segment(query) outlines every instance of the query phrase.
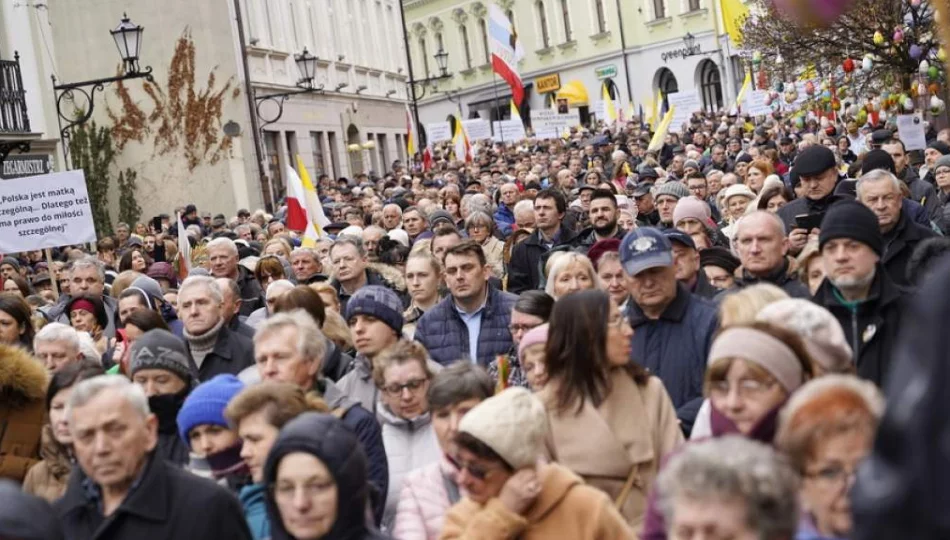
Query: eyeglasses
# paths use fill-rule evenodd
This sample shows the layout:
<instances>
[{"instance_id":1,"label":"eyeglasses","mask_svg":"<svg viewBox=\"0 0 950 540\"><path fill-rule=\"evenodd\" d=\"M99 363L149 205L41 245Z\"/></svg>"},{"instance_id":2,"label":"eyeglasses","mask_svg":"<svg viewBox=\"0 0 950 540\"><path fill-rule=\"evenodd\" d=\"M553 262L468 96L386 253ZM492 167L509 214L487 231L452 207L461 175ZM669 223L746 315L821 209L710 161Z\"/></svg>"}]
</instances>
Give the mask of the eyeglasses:
<instances>
[{"instance_id":1,"label":"eyeglasses","mask_svg":"<svg viewBox=\"0 0 950 540\"><path fill-rule=\"evenodd\" d=\"M736 384L736 391L738 395L744 399L760 395L775 384L774 382L766 382L753 379L741 379ZM728 396L731 390L732 386L729 381L714 381L710 387L710 393L712 397L720 398L724 398Z\"/></svg>"},{"instance_id":2,"label":"eyeglasses","mask_svg":"<svg viewBox=\"0 0 950 540\"><path fill-rule=\"evenodd\" d=\"M805 475L808 479L812 479L830 486L839 487L853 482L856 474L855 470L849 470L840 466L828 466L809 473L807 471Z\"/></svg>"},{"instance_id":3,"label":"eyeglasses","mask_svg":"<svg viewBox=\"0 0 950 540\"><path fill-rule=\"evenodd\" d=\"M413 379L403 384L396 383L385 386L383 390L391 396L398 396L402 394L404 390L408 389L411 393L415 393L425 385L428 381L428 379Z\"/></svg>"},{"instance_id":4,"label":"eyeglasses","mask_svg":"<svg viewBox=\"0 0 950 540\"><path fill-rule=\"evenodd\" d=\"M459 472L465 470L474 478L480 481L484 481L496 468L489 468L469 463L465 463L459 458L446 454L446 458L452 466L459 470Z\"/></svg>"},{"instance_id":5,"label":"eyeglasses","mask_svg":"<svg viewBox=\"0 0 950 540\"><path fill-rule=\"evenodd\" d=\"M513 335L517 333L524 333L529 331L544 323L540 323L538 324L511 324L508 328L510 333Z\"/></svg>"}]
</instances>

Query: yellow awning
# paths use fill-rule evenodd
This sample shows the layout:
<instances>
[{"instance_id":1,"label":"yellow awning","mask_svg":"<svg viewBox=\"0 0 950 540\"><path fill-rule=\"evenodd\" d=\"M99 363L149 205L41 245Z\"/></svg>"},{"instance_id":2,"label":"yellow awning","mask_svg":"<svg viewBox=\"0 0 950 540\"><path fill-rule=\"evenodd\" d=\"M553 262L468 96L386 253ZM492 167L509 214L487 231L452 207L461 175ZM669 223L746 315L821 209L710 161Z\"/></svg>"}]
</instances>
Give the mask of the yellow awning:
<instances>
[{"instance_id":1,"label":"yellow awning","mask_svg":"<svg viewBox=\"0 0 950 540\"><path fill-rule=\"evenodd\" d=\"M577 80L572 80L563 86L557 93L557 99L568 99L569 105L574 106L585 105L589 104L588 92L583 83Z\"/></svg>"}]
</instances>

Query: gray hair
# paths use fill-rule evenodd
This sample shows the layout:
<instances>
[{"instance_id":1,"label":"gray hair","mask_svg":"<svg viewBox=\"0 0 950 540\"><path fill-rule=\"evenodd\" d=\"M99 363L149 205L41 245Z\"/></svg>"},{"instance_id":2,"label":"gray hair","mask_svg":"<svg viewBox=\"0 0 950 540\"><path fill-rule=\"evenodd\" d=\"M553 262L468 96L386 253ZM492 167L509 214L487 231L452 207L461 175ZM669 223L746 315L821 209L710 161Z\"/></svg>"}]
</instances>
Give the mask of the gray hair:
<instances>
[{"instance_id":1,"label":"gray hair","mask_svg":"<svg viewBox=\"0 0 950 540\"><path fill-rule=\"evenodd\" d=\"M866 184L870 183L874 183L882 181L890 181L894 189L899 193L901 192L901 182L895 175L888 171L883 169L874 169L862 175L858 180L856 186L856 194L859 201L862 197L862 192Z\"/></svg>"},{"instance_id":2,"label":"gray hair","mask_svg":"<svg viewBox=\"0 0 950 540\"><path fill-rule=\"evenodd\" d=\"M235 234L239 236L244 232L248 232L253 233L253 229L251 225L247 223L236 226L234 229Z\"/></svg>"},{"instance_id":3,"label":"gray hair","mask_svg":"<svg viewBox=\"0 0 950 540\"><path fill-rule=\"evenodd\" d=\"M113 374L107 374L90 378L79 383L73 388L67 404L66 413L67 419L71 419L73 409L83 406L102 393L111 390L117 392L143 419L148 417L151 413L148 403L148 398L140 385L134 383L125 376Z\"/></svg>"},{"instance_id":4,"label":"gray hair","mask_svg":"<svg viewBox=\"0 0 950 540\"><path fill-rule=\"evenodd\" d=\"M271 294L278 295L290 290L296 286L292 282L286 279L282 279L280 280L275 280L269 284L265 293L265 299L271 297Z\"/></svg>"},{"instance_id":5,"label":"gray hair","mask_svg":"<svg viewBox=\"0 0 950 540\"><path fill-rule=\"evenodd\" d=\"M86 256L72 262L70 266L70 274L78 269L85 268L91 268L95 269L101 283L105 283L105 265L94 256Z\"/></svg>"},{"instance_id":6,"label":"gray hair","mask_svg":"<svg viewBox=\"0 0 950 540\"><path fill-rule=\"evenodd\" d=\"M268 318L260 325L255 333L253 341L256 346L264 339L272 334L285 328L294 328L297 332L297 352L303 357L312 361L321 362L327 350L327 339L309 314L300 308L289 312L278 313Z\"/></svg>"},{"instance_id":7,"label":"gray hair","mask_svg":"<svg viewBox=\"0 0 950 540\"><path fill-rule=\"evenodd\" d=\"M428 216L425 211L418 206L410 206L405 209L402 213L403 217L407 214L413 212L418 213L421 218L428 223Z\"/></svg>"},{"instance_id":8,"label":"gray hair","mask_svg":"<svg viewBox=\"0 0 950 540\"><path fill-rule=\"evenodd\" d=\"M767 218L772 224L782 237L786 237L786 228L784 222L776 214L763 210L756 210L741 217L736 223L735 231L737 239L743 223L755 216L762 216Z\"/></svg>"},{"instance_id":9,"label":"gray hair","mask_svg":"<svg viewBox=\"0 0 950 540\"><path fill-rule=\"evenodd\" d=\"M309 256L312 260L316 262L320 262L320 259L316 251L312 249L303 247L298 247L293 250L290 256L292 260L294 256L301 255Z\"/></svg>"},{"instance_id":10,"label":"gray hair","mask_svg":"<svg viewBox=\"0 0 950 540\"><path fill-rule=\"evenodd\" d=\"M372 233L376 233L381 236L385 236L387 232L385 229L376 225L371 225L363 229L363 234Z\"/></svg>"},{"instance_id":11,"label":"gray hair","mask_svg":"<svg viewBox=\"0 0 950 540\"><path fill-rule=\"evenodd\" d=\"M87 332L77 332L78 346L78 350L83 359L96 364L101 364L101 359L102 355L96 347L96 344L91 335Z\"/></svg>"},{"instance_id":12,"label":"gray hair","mask_svg":"<svg viewBox=\"0 0 950 540\"><path fill-rule=\"evenodd\" d=\"M222 284L226 284L226 288L234 298L236 300L241 300L242 298L240 288L235 279L225 278L214 278L216 282L221 290L223 297L224 289L225 288L221 288Z\"/></svg>"},{"instance_id":13,"label":"gray hair","mask_svg":"<svg viewBox=\"0 0 950 540\"><path fill-rule=\"evenodd\" d=\"M206 247L209 252L213 249L223 248L231 254L236 257L239 255L238 248L234 241L226 237L220 237L209 241Z\"/></svg>"},{"instance_id":14,"label":"gray hair","mask_svg":"<svg viewBox=\"0 0 950 540\"><path fill-rule=\"evenodd\" d=\"M685 446L680 454L673 457L657 479L657 492L660 496L660 506L668 528L673 525L676 501L684 499L694 501L713 501L736 500L745 506L746 524L760 540L776 540L795 537L799 518L798 495L798 476L786 459L775 452L771 447L737 436L728 436Z\"/></svg>"},{"instance_id":15,"label":"gray hair","mask_svg":"<svg viewBox=\"0 0 950 540\"><path fill-rule=\"evenodd\" d=\"M401 207L397 204L393 203L385 204L382 210L384 211L388 208L394 207L394 208L398 210L399 215L401 216L403 215L403 211Z\"/></svg>"},{"instance_id":16,"label":"gray hair","mask_svg":"<svg viewBox=\"0 0 950 540\"><path fill-rule=\"evenodd\" d=\"M340 235L333 243L330 248L330 253L332 256L332 251L337 247L341 245L351 245L355 247L360 257L364 257L366 254L361 238L356 236L348 235Z\"/></svg>"},{"instance_id":17,"label":"gray hair","mask_svg":"<svg viewBox=\"0 0 950 540\"><path fill-rule=\"evenodd\" d=\"M76 330L68 325L56 322L51 322L38 331L34 338L34 347L40 343L65 342L69 347L78 352L80 347L80 339Z\"/></svg>"},{"instance_id":18,"label":"gray hair","mask_svg":"<svg viewBox=\"0 0 950 540\"><path fill-rule=\"evenodd\" d=\"M534 212L534 204L532 200L525 199L520 201L515 204L512 210L513 214L516 216L520 214L529 212L533 214Z\"/></svg>"},{"instance_id":19,"label":"gray hair","mask_svg":"<svg viewBox=\"0 0 950 540\"><path fill-rule=\"evenodd\" d=\"M462 201L467 207L469 214L480 211L488 214L492 214L492 203L488 196L480 193L472 195L467 201Z\"/></svg>"},{"instance_id":20,"label":"gray hair","mask_svg":"<svg viewBox=\"0 0 950 540\"><path fill-rule=\"evenodd\" d=\"M196 287L205 287L208 291L214 301L219 304L223 301L223 294L219 285L212 276L193 275L186 278L179 288L179 297L184 296L186 290Z\"/></svg>"},{"instance_id":21,"label":"gray hair","mask_svg":"<svg viewBox=\"0 0 950 540\"><path fill-rule=\"evenodd\" d=\"M471 213L465 221L465 228L466 230L474 225L484 225L488 227L490 231L494 231L495 222L491 215L485 212L480 211L476 211Z\"/></svg>"}]
</instances>

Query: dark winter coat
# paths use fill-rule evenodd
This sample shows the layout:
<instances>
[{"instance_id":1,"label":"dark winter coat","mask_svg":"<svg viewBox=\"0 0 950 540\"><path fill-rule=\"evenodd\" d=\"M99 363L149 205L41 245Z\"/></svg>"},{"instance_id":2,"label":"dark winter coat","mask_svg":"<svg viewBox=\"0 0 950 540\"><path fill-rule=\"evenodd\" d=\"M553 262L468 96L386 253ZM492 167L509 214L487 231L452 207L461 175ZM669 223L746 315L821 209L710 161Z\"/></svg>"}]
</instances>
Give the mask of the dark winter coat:
<instances>
[{"instance_id":1,"label":"dark winter coat","mask_svg":"<svg viewBox=\"0 0 950 540\"><path fill-rule=\"evenodd\" d=\"M928 217L932 217L938 204L934 185L920 179L918 174L913 167L907 167L904 172L902 180L907 184L911 194L910 199L922 205L924 208Z\"/></svg>"},{"instance_id":2,"label":"dark winter coat","mask_svg":"<svg viewBox=\"0 0 950 540\"><path fill-rule=\"evenodd\" d=\"M353 369L354 360L353 357L343 351L340 347L327 340L327 350L322 365L322 374L329 379L335 382L339 380Z\"/></svg>"},{"instance_id":3,"label":"dark winter coat","mask_svg":"<svg viewBox=\"0 0 950 540\"><path fill-rule=\"evenodd\" d=\"M631 360L644 367L662 380L677 412L685 433L689 433L703 399L702 391L707 358L713 338L718 326L717 312L714 304L693 295L681 284L677 284L677 296L657 320L648 319L638 305L631 300L627 305L627 315L634 330L632 341Z\"/></svg>"},{"instance_id":4,"label":"dark winter coat","mask_svg":"<svg viewBox=\"0 0 950 540\"><path fill-rule=\"evenodd\" d=\"M239 334L252 340L256 331L255 329L241 320L240 314L233 316L226 326L230 330L235 333Z\"/></svg>"},{"instance_id":5,"label":"dark winter coat","mask_svg":"<svg viewBox=\"0 0 950 540\"><path fill-rule=\"evenodd\" d=\"M236 375L246 368L254 364L254 356L253 343L249 338L233 332L223 325L220 330L213 350L204 359L199 369L196 368L201 382L205 382L216 375L227 373Z\"/></svg>"},{"instance_id":6,"label":"dark winter coat","mask_svg":"<svg viewBox=\"0 0 950 540\"><path fill-rule=\"evenodd\" d=\"M453 298L449 296L427 311L419 321L413 338L425 346L433 360L444 366L469 357L469 336L467 327L458 312ZM513 343L509 327L512 309L518 297L489 286L485 307L481 316L481 326L477 348L477 363L486 368L496 356L507 353Z\"/></svg>"},{"instance_id":7,"label":"dark winter coat","mask_svg":"<svg viewBox=\"0 0 950 540\"><path fill-rule=\"evenodd\" d=\"M31 467L40 460L42 433L46 417L45 400L48 382L48 375L42 364L21 348L12 346L0 345L0 478L6 478L21 483Z\"/></svg>"},{"instance_id":8,"label":"dark winter coat","mask_svg":"<svg viewBox=\"0 0 950 540\"><path fill-rule=\"evenodd\" d=\"M408 308L410 301L408 293L402 288L397 287L392 283L387 280L379 273L372 269L366 269L366 285L378 285L394 291L403 303L404 309ZM340 304L340 310L341 314L346 312L346 306L349 299L352 295L344 291L342 285L337 279L333 279L330 284L335 288Z\"/></svg>"},{"instance_id":9,"label":"dark winter coat","mask_svg":"<svg viewBox=\"0 0 950 540\"><path fill-rule=\"evenodd\" d=\"M776 215L783 221L787 234L795 229L795 216L803 214L817 213L826 212L831 205L840 200L844 200L849 197L833 194L817 201L804 197L798 198L790 202L781 208Z\"/></svg>"},{"instance_id":10,"label":"dark winter coat","mask_svg":"<svg viewBox=\"0 0 950 540\"><path fill-rule=\"evenodd\" d=\"M706 276L705 272L701 267L697 273L696 280L690 292L694 295L707 300L712 300L722 291L711 284Z\"/></svg>"},{"instance_id":11,"label":"dark winter coat","mask_svg":"<svg viewBox=\"0 0 950 540\"><path fill-rule=\"evenodd\" d=\"M586 255L590 249L598 240L593 227L588 227L579 232L571 241L567 243L573 251ZM622 240L624 236L624 232L618 228L617 232L611 238Z\"/></svg>"},{"instance_id":12,"label":"dark winter coat","mask_svg":"<svg viewBox=\"0 0 950 540\"><path fill-rule=\"evenodd\" d=\"M908 296L909 291L896 285L878 263L876 274L871 286L867 300L852 307L845 305L836 289L828 279L824 280L816 293L814 301L829 310L839 322L851 347L859 376L872 381L883 388L885 383L901 326L902 318L903 297Z\"/></svg>"},{"instance_id":13,"label":"dark winter coat","mask_svg":"<svg viewBox=\"0 0 950 540\"><path fill-rule=\"evenodd\" d=\"M239 264L238 269L237 284L240 290L242 302L239 315L247 316L257 309L265 307L264 293L260 285L252 273L244 267Z\"/></svg>"},{"instance_id":14,"label":"dark winter coat","mask_svg":"<svg viewBox=\"0 0 950 540\"><path fill-rule=\"evenodd\" d=\"M285 425L269 454L264 469L264 481L267 486L274 486L280 461L290 453L305 452L319 459L332 475L337 487L337 514L331 530L322 538L346 540L381 540L387 537L367 525L366 510L369 497L368 470L367 456L352 431L333 415L314 413L304 413ZM285 528L275 501L273 490L267 489L266 501L272 540L293 540L293 536Z\"/></svg>"},{"instance_id":15,"label":"dark winter coat","mask_svg":"<svg viewBox=\"0 0 950 540\"><path fill-rule=\"evenodd\" d=\"M67 540L166 540L170 539L235 540L250 539L251 535L238 500L224 488L210 480L202 478L168 463L153 454L149 458L136 484L116 510L108 517L103 517L99 508L101 503L87 486L90 480L78 467L73 470L65 496L54 504L54 511L63 527Z\"/></svg>"},{"instance_id":16,"label":"dark winter coat","mask_svg":"<svg viewBox=\"0 0 950 540\"><path fill-rule=\"evenodd\" d=\"M898 223L889 233L884 235L884 249L882 259L882 263L889 276L897 285L911 288L912 284L907 272L907 265L916 247L921 241L937 236L933 230L914 223L902 212Z\"/></svg>"},{"instance_id":17,"label":"dark winter coat","mask_svg":"<svg viewBox=\"0 0 950 540\"><path fill-rule=\"evenodd\" d=\"M30 540L62 540L64 537L61 525L57 520L51 518L52 509L47 501L31 494L21 492L18 484L9 480L0 480L0 538Z\"/></svg>"},{"instance_id":18,"label":"dark winter coat","mask_svg":"<svg viewBox=\"0 0 950 540\"><path fill-rule=\"evenodd\" d=\"M887 408L878 428L873 449L856 473L855 485L851 490L851 505L855 520L851 538L859 540L895 539L936 540L950 537L950 523L946 518L943 501L950 499L950 485L946 481L950 459L945 441L950 440L950 392L950 350L947 346L946 321L950 320L950 297L947 293L947 277L950 273L950 257L944 256L901 316L912 323L903 326L891 355L894 364L887 390Z\"/></svg>"},{"instance_id":19,"label":"dark winter coat","mask_svg":"<svg viewBox=\"0 0 950 540\"><path fill-rule=\"evenodd\" d=\"M750 274L745 269L741 269L740 276L735 279L735 288L723 293L720 298L724 295L746 287L760 283L768 283L776 286L780 288L792 298L798 298L807 299L811 297L810 293L807 287L799 278L797 272L789 271L790 265L789 259L785 258L780 266L776 268L767 275L762 277L757 277Z\"/></svg>"},{"instance_id":20,"label":"dark winter coat","mask_svg":"<svg viewBox=\"0 0 950 540\"><path fill-rule=\"evenodd\" d=\"M508 270L507 290L515 295L525 291L540 288L543 274L542 270L543 256L549 251L541 241L540 231L536 230L512 250ZM563 224L555 237L554 247L561 245L569 245L574 237L570 229Z\"/></svg>"},{"instance_id":21,"label":"dark winter coat","mask_svg":"<svg viewBox=\"0 0 950 540\"><path fill-rule=\"evenodd\" d=\"M505 238L511 234L516 221L513 213L513 209L508 207L503 203L499 203L493 217L497 229Z\"/></svg>"}]
</instances>

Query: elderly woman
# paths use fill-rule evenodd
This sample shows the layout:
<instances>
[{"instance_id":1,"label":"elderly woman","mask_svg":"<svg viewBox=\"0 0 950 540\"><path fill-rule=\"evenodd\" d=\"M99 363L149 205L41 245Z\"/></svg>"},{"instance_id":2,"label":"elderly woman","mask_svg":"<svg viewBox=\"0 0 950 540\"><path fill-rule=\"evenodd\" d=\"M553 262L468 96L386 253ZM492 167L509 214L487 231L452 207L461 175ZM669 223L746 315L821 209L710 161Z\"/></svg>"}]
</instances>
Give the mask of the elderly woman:
<instances>
[{"instance_id":1,"label":"elderly woman","mask_svg":"<svg viewBox=\"0 0 950 540\"><path fill-rule=\"evenodd\" d=\"M472 211L465 220L465 230L470 238L483 247L488 264L492 269L492 273L501 280L504 276L504 242L493 236L495 226L493 218L487 213L480 211Z\"/></svg>"},{"instance_id":2,"label":"elderly woman","mask_svg":"<svg viewBox=\"0 0 950 540\"><path fill-rule=\"evenodd\" d=\"M498 384L499 388L514 386L528 387L528 381L519 359L518 348L523 337L530 331L547 322L549 318L554 305L554 299L544 291L530 290L521 294L512 309L509 330L513 342L512 349L505 355L500 355L488 365L488 372Z\"/></svg>"},{"instance_id":3,"label":"elderly woman","mask_svg":"<svg viewBox=\"0 0 950 540\"><path fill-rule=\"evenodd\" d=\"M850 537L853 522L850 504L850 490L858 466L870 452L875 433L884 409L884 399L874 384L848 375L830 375L806 384L791 398L781 414L776 444L803 478L799 496L803 504L803 515L795 540L828 540Z\"/></svg>"},{"instance_id":4,"label":"elderly woman","mask_svg":"<svg viewBox=\"0 0 950 540\"><path fill-rule=\"evenodd\" d=\"M414 470L405 476L397 508L394 526L392 532L395 538L438 540L441 534L446 512L460 500L462 494L457 482L458 470L449 457L455 455L457 451L454 441L457 434L460 420L477 404L492 396L494 392L493 380L479 367L469 363L459 362L436 374L429 386L427 395L432 417L432 423L441 453L439 461Z\"/></svg>"},{"instance_id":5,"label":"elderly woman","mask_svg":"<svg viewBox=\"0 0 950 540\"><path fill-rule=\"evenodd\" d=\"M642 521L649 492L662 458L682 442L683 438L670 398L661 381L630 361L630 339L634 332L618 308L603 291L591 290L568 295L556 303L551 318L545 355L548 381L540 395L545 405L551 430L548 441L548 449L553 459L580 476L589 484L603 491L613 500L628 523L637 530Z\"/></svg>"},{"instance_id":6,"label":"elderly woman","mask_svg":"<svg viewBox=\"0 0 950 540\"><path fill-rule=\"evenodd\" d=\"M386 452L389 475L388 491L383 519L383 529L389 529L394 522L400 493L403 485L403 479L409 471L437 462L441 454L431 420L428 401L426 396L432 373L427 365L428 355L424 347L416 341L400 341L374 361L373 378L378 389L381 403L377 408L377 416L382 427L382 436Z\"/></svg>"},{"instance_id":7,"label":"elderly woman","mask_svg":"<svg viewBox=\"0 0 950 540\"><path fill-rule=\"evenodd\" d=\"M790 330L760 322L727 327L715 338L710 351L704 385L704 393L709 401L711 412L711 436L718 437L735 434L767 444L772 444L776 431L778 414L791 395L813 376L812 360L801 338ZM666 495L661 485L659 491L651 494L651 503L642 534L643 540L658 540L667 538L663 518L652 503Z\"/></svg>"},{"instance_id":8,"label":"elderly woman","mask_svg":"<svg viewBox=\"0 0 950 540\"><path fill-rule=\"evenodd\" d=\"M724 190L722 205L724 218L722 223L727 226L722 227L722 232L731 242L734 238L736 233L736 224L740 218L744 215L750 203L756 199L756 194L746 186L742 184L736 184Z\"/></svg>"},{"instance_id":9,"label":"elderly woman","mask_svg":"<svg viewBox=\"0 0 950 540\"><path fill-rule=\"evenodd\" d=\"M599 278L588 256L573 252L557 252L552 255L547 263L548 270L545 291L557 301L568 294L583 290L602 288Z\"/></svg>"},{"instance_id":10,"label":"elderly woman","mask_svg":"<svg viewBox=\"0 0 950 540\"><path fill-rule=\"evenodd\" d=\"M628 297L619 251L620 239L613 238L598 241L589 250L588 255L599 277L601 289L607 292L613 302L623 310Z\"/></svg>"},{"instance_id":11,"label":"elderly woman","mask_svg":"<svg viewBox=\"0 0 950 540\"><path fill-rule=\"evenodd\" d=\"M69 323L76 331L89 333L95 343L100 355L105 353L108 348L108 339L104 331L108 324L108 319L103 302L100 298L87 295L80 295L71 299L65 310L69 315Z\"/></svg>"},{"instance_id":12,"label":"elderly woman","mask_svg":"<svg viewBox=\"0 0 950 540\"><path fill-rule=\"evenodd\" d=\"M784 327L797 333L803 340L805 346L814 361L815 377L830 373L847 374L855 373L856 368L852 359L852 351L841 325L833 315L825 308L808 300L787 298L773 302L761 309L756 316L757 320Z\"/></svg>"},{"instance_id":13,"label":"elderly woman","mask_svg":"<svg viewBox=\"0 0 950 540\"><path fill-rule=\"evenodd\" d=\"M759 540L789 540L795 535L798 512L798 478L787 462L768 446L736 437L728 437L690 445L672 458L658 479L658 486L663 495L660 502L670 538L696 538L691 532L702 531L702 538L754 539Z\"/></svg>"},{"instance_id":14,"label":"elderly woman","mask_svg":"<svg viewBox=\"0 0 950 540\"><path fill-rule=\"evenodd\" d=\"M558 538L582 540L605 539L633 539L634 535L610 499L601 491L585 483L562 463L538 464L544 452L546 429L544 405L524 388L510 388L478 405L461 420L455 441L457 449L453 459L459 468L458 481L466 496L447 513L441 538L445 540L487 538L495 540L528 540Z\"/></svg>"}]
</instances>

